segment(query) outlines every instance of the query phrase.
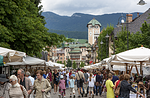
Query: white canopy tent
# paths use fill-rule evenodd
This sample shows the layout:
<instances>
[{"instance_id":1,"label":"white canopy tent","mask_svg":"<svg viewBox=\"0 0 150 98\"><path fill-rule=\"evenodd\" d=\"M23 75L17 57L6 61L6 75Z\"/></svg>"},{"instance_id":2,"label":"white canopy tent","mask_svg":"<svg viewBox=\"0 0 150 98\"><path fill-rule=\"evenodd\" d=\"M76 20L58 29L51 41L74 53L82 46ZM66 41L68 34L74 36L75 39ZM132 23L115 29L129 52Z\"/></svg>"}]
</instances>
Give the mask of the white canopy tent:
<instances>
[{"instance_id":1,"label":"white canopy tent","mask_svg":"<svg viewBox=\"0 0 150 98\"><path fill-rule=\"evenodd\" d=\"M145 62L150 62L150 49L143 47L139 47L141 48L137 48L133 49L123 52L120 53L115 55L115 60L123 62L140 62L140 72L142 75L142 63Z\"/></svg>"},{"instance_id":2,"label":"white canopy tent","mask_svg":"<svg viewBox=\"0 0 150 98\"><path fill-rule=\"evenodd\" d=\"M46 66L58 68L62 68L66 65L62 64L56 63L49 61L50 62L46 62Z\"/></svg>"},{"instance_id":3,"label":"white canopy tent","mask_svg":"<svg viewBox=\"0 0 150 98\"><path fill-rule=\"evenodd\" d=\"M5 48L1 47L0 48L0 56L1 54L4 58L4 60L2 61L7 62L18 62L23 61L23 57L26 57L26 53L18 51Z\"/></svg>"},{"instance_id":4,"label":"white canopy tent","mask_svg":"<svg viewBox=\"0 0 150 98\"><path fill-rule=\"evenodd\" d=\"M20 62L14 62L6 63L5 66L14 65L20 65L18 66L23 65L45 65L45 63L46 61L41 59L28 56L24 58L24 61Z\"/></svg>"}]
</instances>

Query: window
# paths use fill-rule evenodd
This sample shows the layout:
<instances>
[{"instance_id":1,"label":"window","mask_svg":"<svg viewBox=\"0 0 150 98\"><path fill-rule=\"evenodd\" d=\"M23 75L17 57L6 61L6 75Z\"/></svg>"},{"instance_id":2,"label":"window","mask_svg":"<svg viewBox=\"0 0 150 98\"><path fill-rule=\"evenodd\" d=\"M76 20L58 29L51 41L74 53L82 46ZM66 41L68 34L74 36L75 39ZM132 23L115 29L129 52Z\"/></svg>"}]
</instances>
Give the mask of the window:
<instances>
[{"instance_id":1,"label":"window","mask_svg":"<svg viewBox=\"0 0 150 98\"><path fill-rule=\"evenodd\" d=\"M62 59L62 58L63 57L59 58Z\"/></svg>"},{"instance_id":2,"label":"window","mask_svg":"<svg viewBox=\"0 0 150 98\"><path fill-rule=\"evenodd\" d=\"M98 26L95 26L95 28L98 28Z\"/></svg>"},{"instance_id":3,"label":"window","mask_svg":"<svg viewBox=\"0 0 150 98\"><path fill-rule=\"evenodd\" d=\"M67 53L67 48L66 51Z\"/></svg>"},{"instance_id":4,"label":"window","mask_svg":"<svg viewBox=\"0 0 150 98\"><path fill-rule=\"evenodd\" d=\"M89 26L89 29L93 27L91 26Z\"/></svg>"},{"instance_id":5,"label":"window","mask_svg":"<svg viewBox=\"0 0 150 98\"><path fill-rule=\"evenodd\" d=\"M83 48L82 51L83 53Z\"/></svg>"},{"instance_id":6,"label":"window","mask_svg":"<svg viewBox=\"0 0 150 98\"><path fill-rule=\"evenodd\" d=\"M62 54L59 55L62 56Z\"/></svg>"},{"instance_id":7,"label":"window","mask_svg":"<svg viewBox=\"0 0 150 98\"><path fill-rule=\"evenodd\" d=\"M90 32L90 37L92 34L92 32Z\"/></svg>"}]
</instances>

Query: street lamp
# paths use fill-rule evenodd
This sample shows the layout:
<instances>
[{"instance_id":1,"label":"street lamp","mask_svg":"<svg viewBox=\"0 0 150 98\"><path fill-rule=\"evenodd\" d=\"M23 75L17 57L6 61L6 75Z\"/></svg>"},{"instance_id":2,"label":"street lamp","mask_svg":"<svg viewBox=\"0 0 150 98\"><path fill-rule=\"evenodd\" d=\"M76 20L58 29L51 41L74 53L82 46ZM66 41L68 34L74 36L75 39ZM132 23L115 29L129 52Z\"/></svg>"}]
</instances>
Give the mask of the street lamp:
<instances>
[{"instance_id":1,"label":"street lamp","mask_svg":"<svg viewBox=\"0 0 150 98\"><path fill-rule=\"evenodd\" d=\"M118 18L118 24L117 25L118 28L120 26L120 24L123 24L124 23L123 17L125 19L125 16L122 15ZM127 50L129 50L129 39L128 39L129 34L128 34L128 19L126 20L126 28L127 28ZM122 17L121 23L119 22ZM127 17L128 17L128 16ZM122 26L122 25L121 26Z\"/></svg>"},{"instance_id":2,"label":"street lamp","mask_svg":"<svg viewBox=\"0 0 150 98\"><path fill-rule=\"evenodd\" d=\"M108 32L106 36L105 35L106 41L106 58L107 58L109 50L108 47L108 39L109 37Z\"/></svg>"},{"instance_id":3,"label":"street lamp","mask_svg":"<svg viewBox=\"0 0 150 98\"><path fill-rule=\"evenodd\" d=\"M102 46L103 44L102 39L100 43L101 47L101 62L102 60Z\"/></svg>"},{"instance_id":4,"label":"street lamp","mask_svg":"<svg viewBox=\"0 0 150 98\"><path fill-rule=\"evenodd\" d=\"M140 0L138 4L139 5L143 5L148 4L144 2L146 1Z\"/></svg>"}]
</instances>

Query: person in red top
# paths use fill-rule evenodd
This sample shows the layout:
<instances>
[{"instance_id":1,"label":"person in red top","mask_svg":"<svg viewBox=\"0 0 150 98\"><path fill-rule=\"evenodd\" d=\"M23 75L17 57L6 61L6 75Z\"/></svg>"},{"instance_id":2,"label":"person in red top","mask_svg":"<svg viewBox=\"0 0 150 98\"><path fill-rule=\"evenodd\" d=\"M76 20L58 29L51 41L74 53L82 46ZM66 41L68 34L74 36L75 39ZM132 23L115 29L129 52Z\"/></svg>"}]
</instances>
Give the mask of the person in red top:
<instances>
[{"instance_id":1,"label":"person in red top","mask_svg":"<svg viewBox=\"0 0 150 98\"><path fill-rule=\"evenodd\" d=\"M69 74L69 78L72 74L72 70L70 70Z\"/></svg>"},{"instance_id":2,"label":"person in red top","mask_svg":"<svg viewBox=\"0 0 150 98\"><path fill-rule=\"evenodd\" d=\"M118 79L115 83L115 88L117 88L119 84L123 79L124 81L124 75L120 75L119 80ZM114 97L117 98L118 98L118 96Z\"/></svg>"}]
</instances>

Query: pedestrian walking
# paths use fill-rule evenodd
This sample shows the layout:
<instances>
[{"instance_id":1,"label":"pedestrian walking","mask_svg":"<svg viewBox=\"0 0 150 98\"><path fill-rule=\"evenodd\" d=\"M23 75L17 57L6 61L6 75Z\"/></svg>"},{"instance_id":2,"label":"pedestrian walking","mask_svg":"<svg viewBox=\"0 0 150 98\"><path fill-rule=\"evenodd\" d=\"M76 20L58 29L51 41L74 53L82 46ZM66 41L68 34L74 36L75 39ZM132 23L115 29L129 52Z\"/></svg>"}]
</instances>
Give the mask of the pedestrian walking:
<instances>
[{"instance_id":1,"label":"pedestrian walking","mask_svg":"<svg viewBox=\"0 0 150 98\"><path fill-rule=\"evenodd\" d=\"M92 73L91 72L89 79L88 77L89 89L89 98L91 97L91 94L92 96L92 98L94 98L94 90L93 92L95 80ZM92 91L92 94L91 93Z\"/></svg>"},{"instance_id":2,"label":"pedestrian walking","mask_svg":"<svg viewBox=\"0 0 150 98\"><path fill-rule=\"evenodd\" d=\"M74 87L75 81L73 76L70 76L69 84L70 90L70 98L72 97L72 93L73 94L73 98L75 98L75 92Z\"/></svg>"},{"instance_id":3,"label":"pedestrian walking","mask_svg":"<svg viewBox=\"0 0 150 98\"><path fill-rule=\"evenodd\" d=\"M7 79L5 74L0 74L0 98L9 98L9 94L8 91L11 86L11 85L12 84L8 83L9 79Z\"/></svg>"},{"instance_id":4,"label":"pedestrian walking","mask_svg":"<svg viewBox=\"0 0 150 98\"><path fill-rule=\"evenodd\" d=\"M146 90L146 94L147 98L150 98L150 80L148 79L146 79L145 86L144 86Z\"/></svg>"},{"instance_id":5,"label":"pedestrian walking","mask_svg":"<svg viewBox=\"0 0 150 98\"><path fill-rule=\"evenodd\" d=\"M87 92L88 94L87 89L89 84L88 81L89 76L88 75L86 72L88 71L84 70L83 71L85 79L84 83L83 84L84 91L85 95L84 97L87 97Z\"/></svg>"},{"instance_id":6,"label":"pedestrian walking","mask_svg":"<svg viewBox=\"0 0 150 98\"><path fill-rule=\"evenodd\" d=\"M110 72L108 75L108 80L106 82L107 94L107 98L115 98L113 89L115 89L115 87L112 81L113 76Z\"/></svg>"},{"instance_id":7,"label":"pedestrian walking","mask_svg":"<svg viewBox=\"0 0 150 98\"><path fill-rule=\"evenodd\" d=\"M66 84L66 88L69 88L69 72L67 70L66 73L67 79Z\"/></svg>"},{"instance_id":8,"label":"pedestrian walking","mask_svg":"<svg viewBox=\"0 0 150 98\"><path fill-rule=\"evenodd\" d=\"M32 77L31 76L29 71L28 70L25 74L25 76L29 78L31 81L33 87L34 84L34 78ZM34 94L34 92L32 92L29 96L29 98L33 98Z\"/></svg>"},{"instance_id":9,"label":"pedestrian walking","mask_svg":"<svg viewBox=\"0 0 150 98\"><path fill-rule=\"evenodd\" d=\"M83 72L80 71L80 68L78 68L78 71L75 75L75 79L77 79L77 83L78 93L79 96L77 97L80 97L80 91L81 89L81 94L83 98L83 88L82 90L83 86L83 83L85 80Z\"/></svg>"},{"instance_id":10,"label":"pedestrian walking","mask_svg":"<svg viewBox=\"0 0 150 98\"><path fill-rule=\"evenodd\" d=\"M96 80L95 84L96 88L96 96L98 96L98 89L99 91L99 96L101 96L101 92L102 86L101 88L102 82L103 76L102 76L100 71L98 71L98 74L96 76Z\"/></svg>"},{"instance_id":11,"label":"pedestrian walking","mask_svg":"<svg viewBox=\"0 0 150 98\"><path fill-rule=\"evenodd\" d=\"M49 91L51 90L51 86L47 79L45 79L43 78L43 74L42 70L38 70L36 73L37 79L34 81L33 90L35 90L35 98L47 98L48 97L49 98L50 98L50 92ZM48 96L46 97L44 96Z\"/></svg>"},{"instance_id":12,"label":"pedestrian walking","mask_svg":"<svg viewBox=\"0 0 150 98\"><path fill-rule=\"evenodd\" d=\"M54 94L58 93L57 92L59 79L59 74L56 69L54 69L53 78L54 90Z\"/></svg>"},{"instance_id":13,"label":"pedestrian walking","mask_svg":"<svg viewBox=\"0 0 150 98\"><path fill-rule=\"evenodd\" d=\"M129 74L125 74L124 76L124 80L122 82L121 80L120 94L118 97L119 98L129 98L130 91L131 91L142 96L144 98L146 97L140 93L133 88L128 82L130 78L130 75Z\"/></svg>"},{"instance_id":14,"label":"pedestrian walking","mask_svg":"<svg viewBox=\"0 0 150 98\"><path fill-rule=\"evenodd\" d=\"M46 79L46 71L44 69L43 74L44 79Z\"/></svg>"},{"instance_id":15,"label":"pedestrian walking","mask_svg":"<svg viewBox=\"0 0 150 98\"><path fill-rule=\"evenodd\" d=\"M110 72L113 76L112 81L114 85L116 81L120 79L115 75L115 72L111 71Z\"/></svg>"},{"instance_id":16,"label":"pedestrian walking","mask_svg":"<svg viewBox=\"0 0 150 98\"><path fill-rule=\"evenodd\" d=\"M17 77L15 75L11 75L9 79L9 83L10 82L12 86L10 87L8 91L9 93L9 97L12 98L28 98L28 93L24 86L20 85L17 81L18 81Z\"/></svg>"},{"instance_id":17,"label":"pedestrian walking","mask_svg":"<svg viewBox=\"0 0 150 98\"><path fill-rule=\"evenodd\" d=\"M65 98L66 98L66 97L65 93L66 95L65 91L66 87L65 86L65 80L63 79L63 75L60 76L59 87L59 98L61 98L62 91L64 95L62 96Z\"/></svg>"},{"instance_id":18,"label":"pedestrian walking","mask_svg":"<svg viewBox=\"0 0 150 98\"><path fill-rule=\"evenodd\" d=\"M115 91L118 86L120 82L121 83L122 80L124 80L124 75L120 75L119 80L118 79L115 83ZM114 96L117 98L118 98L118 96Z\"/></svg>"},{"instance_id":19,"label":"pedestrian walking","mask_svg":"<svg viewBox=\"0 0 150 98\"><path fill-rule=\"evenodd\" d=\"M28 70L25 74L25 76L29 78L31 80L32 86L34 83L34 78L32 77L31 76L30 72Z\"/></svg>"},{"instance_id":20,"label":"pedestrian walking","mask_svg":"<svg viewBox=\"0 0 150 98\"><path fill-rule=\"evenodd\" d=\"M19 69L17 73L18 79L18 83L23 86L24 86L30 96L31 90L32 92L33 86L31 80L29 78L25 77L25 71L23 69Z\"/></svg>"}]
</instances>

